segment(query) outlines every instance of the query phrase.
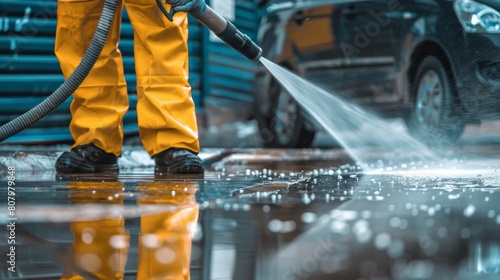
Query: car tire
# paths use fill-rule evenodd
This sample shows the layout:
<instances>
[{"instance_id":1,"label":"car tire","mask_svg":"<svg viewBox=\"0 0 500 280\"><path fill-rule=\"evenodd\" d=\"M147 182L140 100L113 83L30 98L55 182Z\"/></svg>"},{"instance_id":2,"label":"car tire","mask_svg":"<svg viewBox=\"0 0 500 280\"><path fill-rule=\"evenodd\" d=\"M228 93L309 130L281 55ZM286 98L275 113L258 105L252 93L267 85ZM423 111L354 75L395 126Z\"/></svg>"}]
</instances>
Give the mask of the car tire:
<instances>
[{"instance_id":1,"label":"car tire","mask_svg":"<svg viewBox=\"0 0 500 280\"><path fill-rule=\"evenodd\" d=\"M433 145L450 144L456 142L460 137L464 129L465 124L459 113L456 110L458 103L454 94L452 85L444 67L440 60L434 56L429 56L422 60L418 67L412 83L413 110L411 118L407 122L410 132L427 144Z\"/></svg>"},{"instance_id":2,"label":"car tire","mask_svg":"<svg viewBox=\"0 0 500 280\"><path fill-rule=\"evenodd\" d=\"M304 118L302 114L302 109L292 96L282 87L276 81L272 81L270 88L270 99L271 105L269 114L257 118L259 127L259 133L265 148L305 148L310 147L316 133L306 128Z\"/></svg>"}]
</instances>

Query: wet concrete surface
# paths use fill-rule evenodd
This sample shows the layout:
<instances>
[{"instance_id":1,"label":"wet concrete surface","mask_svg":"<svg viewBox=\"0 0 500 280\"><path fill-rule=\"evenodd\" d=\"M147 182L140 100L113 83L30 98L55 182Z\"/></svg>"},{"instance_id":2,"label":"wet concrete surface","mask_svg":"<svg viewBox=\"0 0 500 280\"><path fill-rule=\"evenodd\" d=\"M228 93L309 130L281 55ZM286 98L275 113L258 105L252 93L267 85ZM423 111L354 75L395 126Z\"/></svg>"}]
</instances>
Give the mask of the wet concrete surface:
<instances>
[{"instance_id":1,"label":"wet concrete surface","mask_svg":"<svg viewBox=\"0 0 500 280\"><path fill-rule=\"evenodd\" d=\"M147 158L141 166L122 170L119 176L93 175L59 176L48 168L28 169L9 174L9 167L18 163L9 159L33 156L4 148L1 152L3 165L0 219L0 279L186 279L188 273L192 279L500 279L500 142L491 137L486 141L478 141L472 136L453 146L442 150L440 162L398 162L390 155L371 151L374 161L357 165L340 149L270 150L254 148L207 150L204 155L207 165L203 178L155 176ZM39 154L51 162L61 149L55 148ZM10 183L14 188L10 194L7 187Z\"/></svg>"}]
</instances>

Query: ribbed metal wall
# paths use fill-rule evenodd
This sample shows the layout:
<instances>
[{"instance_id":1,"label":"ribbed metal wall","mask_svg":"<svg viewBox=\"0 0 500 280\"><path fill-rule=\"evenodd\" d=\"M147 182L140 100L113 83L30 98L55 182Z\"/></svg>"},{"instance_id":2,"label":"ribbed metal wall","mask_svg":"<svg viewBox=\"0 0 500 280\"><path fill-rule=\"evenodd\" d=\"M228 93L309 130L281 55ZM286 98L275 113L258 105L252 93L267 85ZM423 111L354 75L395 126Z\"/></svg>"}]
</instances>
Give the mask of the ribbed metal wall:
<instances>
[{"instance_id":1,"label":"ribbed metal wall","mask_svg":"<svg viewBox=\"0 0 500 280\"><path fill-rule=\"evenodd\" d=\"M251 110L253 98L253 88L254 72L257 65L226 45L221 41L214 41L207 38L206 75L208 79L205 86L206 90L206 95L203 101L207 104L212 104L217 106L237 108L240 110ZM256 42L259 20L258 11L259 13L258 0L234 0L235 6L235 18L233 22L236 27Z\"/></svg>"},{"instance_id":2,"label":"ribbed metal wall","mask_svg":"<svg viewBox=\"0 0 500 280\"><path fill-rule=\"evenodd\" d=\"M54 54L54 44L56 25L56 18L57 0L0 0L0 124L4 124L35 106L60 86L64 80L57 59ZM68 128L71 117L69 111L69 106L71 98L52 114L48 116L30 128L10 138L4 142L30 142L72 140ZM129 94L130 108L124 119L125 133L133 133L137 131L137 126L135 106L137 101L136 90L136 82L133 55L133 30L125 11L122 26L122 35L120 47L123 54L125 71ZM189 41L190 57L190 80L193 90L193 98L198 108L202 105L201 83L202 75L202 27L197 21L190 18L190 37Z\"/></svg>"}]
</instances>

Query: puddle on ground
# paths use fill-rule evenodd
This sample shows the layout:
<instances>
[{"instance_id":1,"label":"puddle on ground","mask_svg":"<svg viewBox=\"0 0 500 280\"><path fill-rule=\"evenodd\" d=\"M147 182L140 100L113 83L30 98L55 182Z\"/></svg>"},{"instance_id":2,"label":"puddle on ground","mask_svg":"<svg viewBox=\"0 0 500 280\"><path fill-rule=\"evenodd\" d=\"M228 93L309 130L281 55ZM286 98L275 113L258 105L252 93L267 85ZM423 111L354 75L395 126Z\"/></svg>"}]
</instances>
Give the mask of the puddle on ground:
<instances>
[{"instance_id":1,"label":"puddle on ground","mask_svg":"<svg viewBox=\"0 0 500 280\"><path fill-rule=\"evenodd\" d=\"M0 279L70 279L78 275L86 279L184 279L189 274L191 279L496 279L500 276L500 176L494 167L479 165L476 169L464 168L462 163L434 166L417 163L402 165L378 162L368 167L347 165L335 167L325 163L310 166L284 164L260 169L230 166L220 166L207 171L204 178L154 178L149 170L127 172L114 179L105 176L64 178L56 182L53 175L17 177L15 193L15 211L11 217L6 205L0 213L0 220L4 225L0 233L1 263Z\"/></svg>"}]
</instances>

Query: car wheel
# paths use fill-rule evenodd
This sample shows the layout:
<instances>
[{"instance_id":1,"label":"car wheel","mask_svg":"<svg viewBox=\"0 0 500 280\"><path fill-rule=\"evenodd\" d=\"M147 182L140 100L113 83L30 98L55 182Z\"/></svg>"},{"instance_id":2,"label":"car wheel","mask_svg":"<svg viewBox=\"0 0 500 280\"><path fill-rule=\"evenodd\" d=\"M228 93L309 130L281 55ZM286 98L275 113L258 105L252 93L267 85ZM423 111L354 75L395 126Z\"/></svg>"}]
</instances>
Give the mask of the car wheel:
<instances>
[{"instance_id":1,"label":"car wheel","mask_svg":"<svg viewBox=\"0 0 500 280\"><path fill-rule=\"evenodd\" d=\"M453 93L451 84L444 67L438 58L430 56L421 61L413 81L412 94L414 101L413 115L409 123L410 131L425 142L429 144L443 144L455 142L461 135L465 126L464 121L456 111L458 103Z\"/></svg>"},{"instance_id":2,"label":"car wheel","mask_svg":"<svg viewBox=\"0 0 500 280\"><path fill-rule=\"evenodd\" d=\"M276 82L273 82L270 89L271 99L272 104L270 113L267 117L259 118L259 131L265 147L274 148L306 148L310 146L314 138L315 132L308 130L305 126L304 118L299 105L291 95Z\"/></svg>"}]
</instances>

